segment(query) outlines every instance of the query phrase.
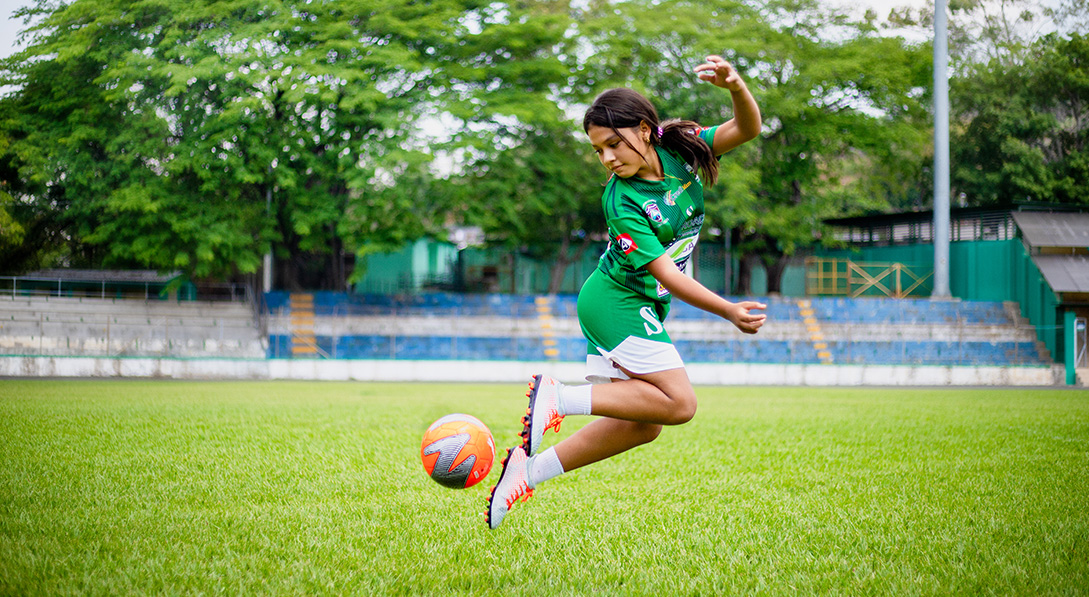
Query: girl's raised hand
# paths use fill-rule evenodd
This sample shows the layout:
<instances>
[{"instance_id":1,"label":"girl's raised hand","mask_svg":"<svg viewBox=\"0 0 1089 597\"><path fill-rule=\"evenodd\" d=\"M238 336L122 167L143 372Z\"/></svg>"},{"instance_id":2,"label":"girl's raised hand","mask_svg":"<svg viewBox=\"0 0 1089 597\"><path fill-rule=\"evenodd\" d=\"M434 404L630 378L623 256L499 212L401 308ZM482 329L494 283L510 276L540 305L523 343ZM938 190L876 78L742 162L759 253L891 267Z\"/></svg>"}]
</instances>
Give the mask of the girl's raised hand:
<instances>
[{"instance_id":1,"label":"girl's raised hand","mask_svg":"<svg viewBox=\"0 0 1089 597\"><path fill-rule=\"evenodd\" d=\"M721 57L716 55L712 55L707 57L705 62L696 67L694 70L702 80L707 81L719 87L725 88L731 91L739 91L745 87L744 81L730 63Z\"/></svg>"}]
</instances>

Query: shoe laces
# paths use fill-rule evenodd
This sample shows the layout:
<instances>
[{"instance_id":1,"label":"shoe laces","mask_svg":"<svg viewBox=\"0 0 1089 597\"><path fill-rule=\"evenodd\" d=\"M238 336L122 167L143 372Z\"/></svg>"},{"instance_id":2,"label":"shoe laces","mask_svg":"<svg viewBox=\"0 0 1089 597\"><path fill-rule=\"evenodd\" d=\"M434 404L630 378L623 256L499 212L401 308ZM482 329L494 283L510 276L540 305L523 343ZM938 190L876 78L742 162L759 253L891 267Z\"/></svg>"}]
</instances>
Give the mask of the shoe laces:
<instances>
[{"instance_id":1,"label":"shoe laces","mask_svg":"<svg viewBox=\"0 0 1089 597\"><path fill-rule=\"evenodd\" d=\"M524 503L533 495L534 490L529 487L527 479L522 478L515 486L512 492L505 496L505 503L508 510L519 500Z\"/></svg>"},{"instance_id":2,"label":"shoe laces","mask_svg":"<svg viewBox=\"0 0 1089 597\"><path fill-rule=\"evenodd\" d=\"M549 423L544 427L544 431L550 429L554 429L558 434L562 422L564 418L564 415L560 415L557 410L551 409L549 412Z\"/></svg>"}]
</instances>

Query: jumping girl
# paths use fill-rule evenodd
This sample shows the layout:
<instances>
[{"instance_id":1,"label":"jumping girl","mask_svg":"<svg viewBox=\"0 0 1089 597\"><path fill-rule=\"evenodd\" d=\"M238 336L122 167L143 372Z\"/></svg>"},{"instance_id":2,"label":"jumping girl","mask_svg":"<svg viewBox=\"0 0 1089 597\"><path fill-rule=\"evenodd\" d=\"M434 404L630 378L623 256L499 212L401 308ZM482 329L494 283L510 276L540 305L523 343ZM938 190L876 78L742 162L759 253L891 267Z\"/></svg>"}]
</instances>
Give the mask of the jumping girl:
<instances>
[{"instance_id":1,"label":"jumping girl","mask_svg":"<svg viewBox=\"0 0 1089 597\"><path fill-rule=\"evenodd\" d=\"M600 94L586 112L583 124L595 153L611 174L601 199L611 242L578 295L577 309L580 325L588 343L588 385L568 386L541 374L530 383L528 414L523 418L522 444L509 450L499 481L488 500L487 522L496 529L517 499L526 500L538 485L567 471L591 464L654 440L665 426L689 422L696 412L696 396L681 359L663 325L673 295L687 303L728 320L744 333L756 333L765 321L765 305L754 302L730 303L683 273L697 241L704 217L703 180L713 186L718 174L718 156L757 136L762 128L759 108L739 74L720 56L710 56L694 70L702 80L730 91L735 117L716 127L702 128L692 121L670 120L660 123L655 109L645 97L629 89L613 89ZM551 427L558 432L563 417L571 415L594 415L598 418L555 446L541 452L544 432Z\"/></svg>"}]
</instances>

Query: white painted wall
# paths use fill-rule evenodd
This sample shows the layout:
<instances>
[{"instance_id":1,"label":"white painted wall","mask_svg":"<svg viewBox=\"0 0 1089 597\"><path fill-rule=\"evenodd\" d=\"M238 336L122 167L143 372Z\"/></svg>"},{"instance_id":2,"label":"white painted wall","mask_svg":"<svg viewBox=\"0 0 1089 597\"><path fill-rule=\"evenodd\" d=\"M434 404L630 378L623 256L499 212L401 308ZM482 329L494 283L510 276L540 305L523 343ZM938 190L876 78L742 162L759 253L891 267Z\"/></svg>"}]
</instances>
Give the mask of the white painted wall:
<instances>
[{"instance_id":1,"label":"white painted wall","mask_svg":"<svg viewBox=\"0 0 1089 597\"><path fill-rule=\"evenodd\" d=\"M311 359L187 359L120 357L2 356L0 360L0 377L119 377L188 379L465 382L480 383L520 383L543 371L565 382L581 382L585 367L581 363L481 361L335 360ZM908 366L753 364L696 364L687 365L690 378L697 385L852 386L1050 386L1063 384L1064 376L1062 366L1008 367L982 366Z\"/></svg>"}]
</instances>

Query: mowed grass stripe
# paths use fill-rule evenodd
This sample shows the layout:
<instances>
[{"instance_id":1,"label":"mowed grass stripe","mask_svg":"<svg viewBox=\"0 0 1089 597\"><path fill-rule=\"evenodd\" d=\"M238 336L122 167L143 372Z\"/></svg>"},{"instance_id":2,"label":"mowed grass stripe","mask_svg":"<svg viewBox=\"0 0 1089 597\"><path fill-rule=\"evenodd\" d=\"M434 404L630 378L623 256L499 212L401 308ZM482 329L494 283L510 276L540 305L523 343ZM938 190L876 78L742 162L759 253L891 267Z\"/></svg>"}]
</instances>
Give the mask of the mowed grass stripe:
<instances>
[{"instance_id":1,"label":"mowed grass stripe","mask_svg":"<svg viewBox=\"0 0 1089 597\"><path fill-rule=\"evenodd\" d=\"M0 594L234 593L239 594L729 594L746 593L931 594L935 593L1086 594L1089 579L1089 392L1022 389L699 388L700 409L693 423L666 430L655 443L553 480L513 511L498 531L485 529L482 503L499 473L469 490L448 490L427 479L419 462L419 439L429 422L453 411L476 415L492 429L501 448L515 445L525 401L522 385L6 380L0 382ZM568 418L553 443L590 419Z\"/></svg>"}]
</instances>

